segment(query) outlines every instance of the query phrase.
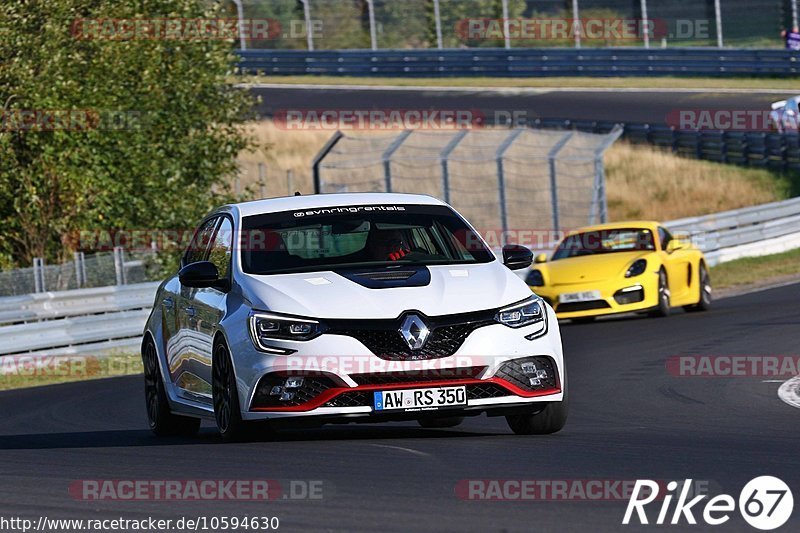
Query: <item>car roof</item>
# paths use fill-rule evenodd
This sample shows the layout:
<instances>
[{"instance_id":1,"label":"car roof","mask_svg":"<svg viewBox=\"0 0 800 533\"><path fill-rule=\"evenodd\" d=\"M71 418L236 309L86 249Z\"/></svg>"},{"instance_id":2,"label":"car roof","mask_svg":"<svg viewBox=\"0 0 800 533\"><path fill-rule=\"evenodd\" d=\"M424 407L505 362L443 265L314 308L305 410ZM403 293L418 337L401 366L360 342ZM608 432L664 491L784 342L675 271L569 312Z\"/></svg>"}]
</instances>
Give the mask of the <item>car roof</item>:
<instances>
[{"instance_id":1,"label":"car roof","mask_svg":"<svg viewBox=\"0 0 800 533\"><path fill-rule=\"evenodd\" d=\"M258 200L232 204L222 207L217 211L237 211L241 217L286 211L358 205L393 204L442 205L447 205L440 200L428 195L393 193L370 192L366 193L331 193L282 197Z\"/></svg>"}]
</instances>

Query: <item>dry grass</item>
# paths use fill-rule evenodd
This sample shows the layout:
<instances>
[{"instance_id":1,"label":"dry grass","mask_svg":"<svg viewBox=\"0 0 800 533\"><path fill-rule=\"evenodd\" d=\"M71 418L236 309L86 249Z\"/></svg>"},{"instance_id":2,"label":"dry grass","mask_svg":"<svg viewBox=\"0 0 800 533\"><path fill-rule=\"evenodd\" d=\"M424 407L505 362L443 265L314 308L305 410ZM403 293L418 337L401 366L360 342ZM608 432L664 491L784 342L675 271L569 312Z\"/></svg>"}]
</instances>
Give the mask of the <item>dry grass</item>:
<instances>
[{"instance_id":1,"label":"dry grass","mask_svg":"<svg viewBox=\"0 0 800 533\"><path fill-rule=\"evenodd\" d=\"M685 158L647 146L635 146L618 141L606 154L607 192L610 220L641 219L667 220L710 213L778 200L788 196L788 184L767 170L744 168ZM282 130L269 121L249 125L261 148L254 153L241 154L241 169L240 186L251 188L246 197L259 197L261 193L258 174L258 162L265 163L267 174L265 197L283 196L296 190L306 194L313 192L311 164L314 157L333 133L329 131L308 131ZM290 192L286 178L286 170L293 171L293 183Z\"/></svg>"},{"instance_id":2,"label":"dry grass","mask_svg":"<svg viewBox=\"0 0 800 533\"><path fill-rule=\"evenodd\" d=\"M788 194L788 185L768 170L747 168L679 157L669 152L654 149L649 146L633 146L626 143L618 143L606 153L607 193L610 216L611 220L640 219L670 220L690 216L695 216L769 202L785 198Z\"/></svg>"}]
</instances>

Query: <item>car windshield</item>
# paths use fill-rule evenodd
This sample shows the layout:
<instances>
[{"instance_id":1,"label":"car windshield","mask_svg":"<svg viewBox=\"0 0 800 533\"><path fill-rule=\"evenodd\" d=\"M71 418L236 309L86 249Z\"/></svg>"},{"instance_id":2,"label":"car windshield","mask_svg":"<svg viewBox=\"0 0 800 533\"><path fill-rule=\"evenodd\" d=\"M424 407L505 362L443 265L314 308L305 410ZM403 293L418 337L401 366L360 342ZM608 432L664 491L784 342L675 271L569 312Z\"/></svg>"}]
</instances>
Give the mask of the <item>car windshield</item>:
<instances>
[{"instance_id":1,"label":"car windshield","mask_svg":"<svg viewBox=\"0 0 800 533\"><path fill-rule=\"evenodd\" d=\"M300 210L243 217L241 251L243 270L251 274L271 274L399 265L436 265L486 263L494 260L494 256L472 229L454 212L446 206L406 205L365 205Z\"/></svg>"},{"instance_id":2,"label":"car windshield","mask_svg":"<svg viewBox=\"0 0 800 533\"><path fill-rule=\"evenodd\" d=\"M573 257L631 251L654 251L655 247L652 232L647 229L623 228L592 231L588 231L567 236L558 246L551 260L558 260Z\"/></svg>"}]
</instances>

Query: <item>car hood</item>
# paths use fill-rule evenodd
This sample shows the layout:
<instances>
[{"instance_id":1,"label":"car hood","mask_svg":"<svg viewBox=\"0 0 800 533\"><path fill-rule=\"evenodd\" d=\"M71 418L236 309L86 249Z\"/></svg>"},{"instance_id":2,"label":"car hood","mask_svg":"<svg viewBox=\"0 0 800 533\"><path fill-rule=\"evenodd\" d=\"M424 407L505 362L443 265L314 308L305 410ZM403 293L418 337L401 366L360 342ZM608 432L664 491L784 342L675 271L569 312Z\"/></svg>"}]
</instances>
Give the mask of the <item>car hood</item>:
<instances>
[{"instance_id":1,"label":"car hood","mask_svg":"<svg viewBox=\"0 0 800 533\"><path fill-rule=\"evenodd\" d=\"M430 317L498 308L524 299L532 293L522 280L498 261L486 264L472 265L430 266L431 282L423 287L368 288L331 271L307 273L264 275L244 275L240 281L244 294L255 309L319 318L394 318L409 310L417 310Z\"/></svg>"},{"instance_id":2,"label":"car hood","mask_svg":"<svg viewBox=\"0 0 800 533\"><path fill-rule=\"evenodd\" d=\"M546 271L546 284L551 286L566 284L598 282L623 275L632 262L637 259L646 257L653 252L641 251L631 251L567 258L545 263L544 268L536 267Z\"/></svg>"}]
</instances>

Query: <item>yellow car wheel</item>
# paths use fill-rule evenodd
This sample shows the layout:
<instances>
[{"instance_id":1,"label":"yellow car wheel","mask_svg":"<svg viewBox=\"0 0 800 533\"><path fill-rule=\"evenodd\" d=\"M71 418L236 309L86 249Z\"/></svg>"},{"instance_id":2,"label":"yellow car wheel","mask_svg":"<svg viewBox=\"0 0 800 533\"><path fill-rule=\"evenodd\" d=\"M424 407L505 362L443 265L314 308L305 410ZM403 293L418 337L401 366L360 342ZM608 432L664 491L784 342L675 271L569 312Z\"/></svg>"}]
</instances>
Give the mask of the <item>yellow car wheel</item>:
<instances>
[{"instance_id":1,"label":"yellow car wheel","mask_svg":"<svg viewBox=\"0 0 800 533\"><path fill-rule=\"evenodd\" d=\"M651 316L661 317L665 317L670 314L671 306L671 296L669 288L667 274L663 269L659 271L658 298L658 303L655 309L651 312Z\"/></svg>"}]
</instances>

